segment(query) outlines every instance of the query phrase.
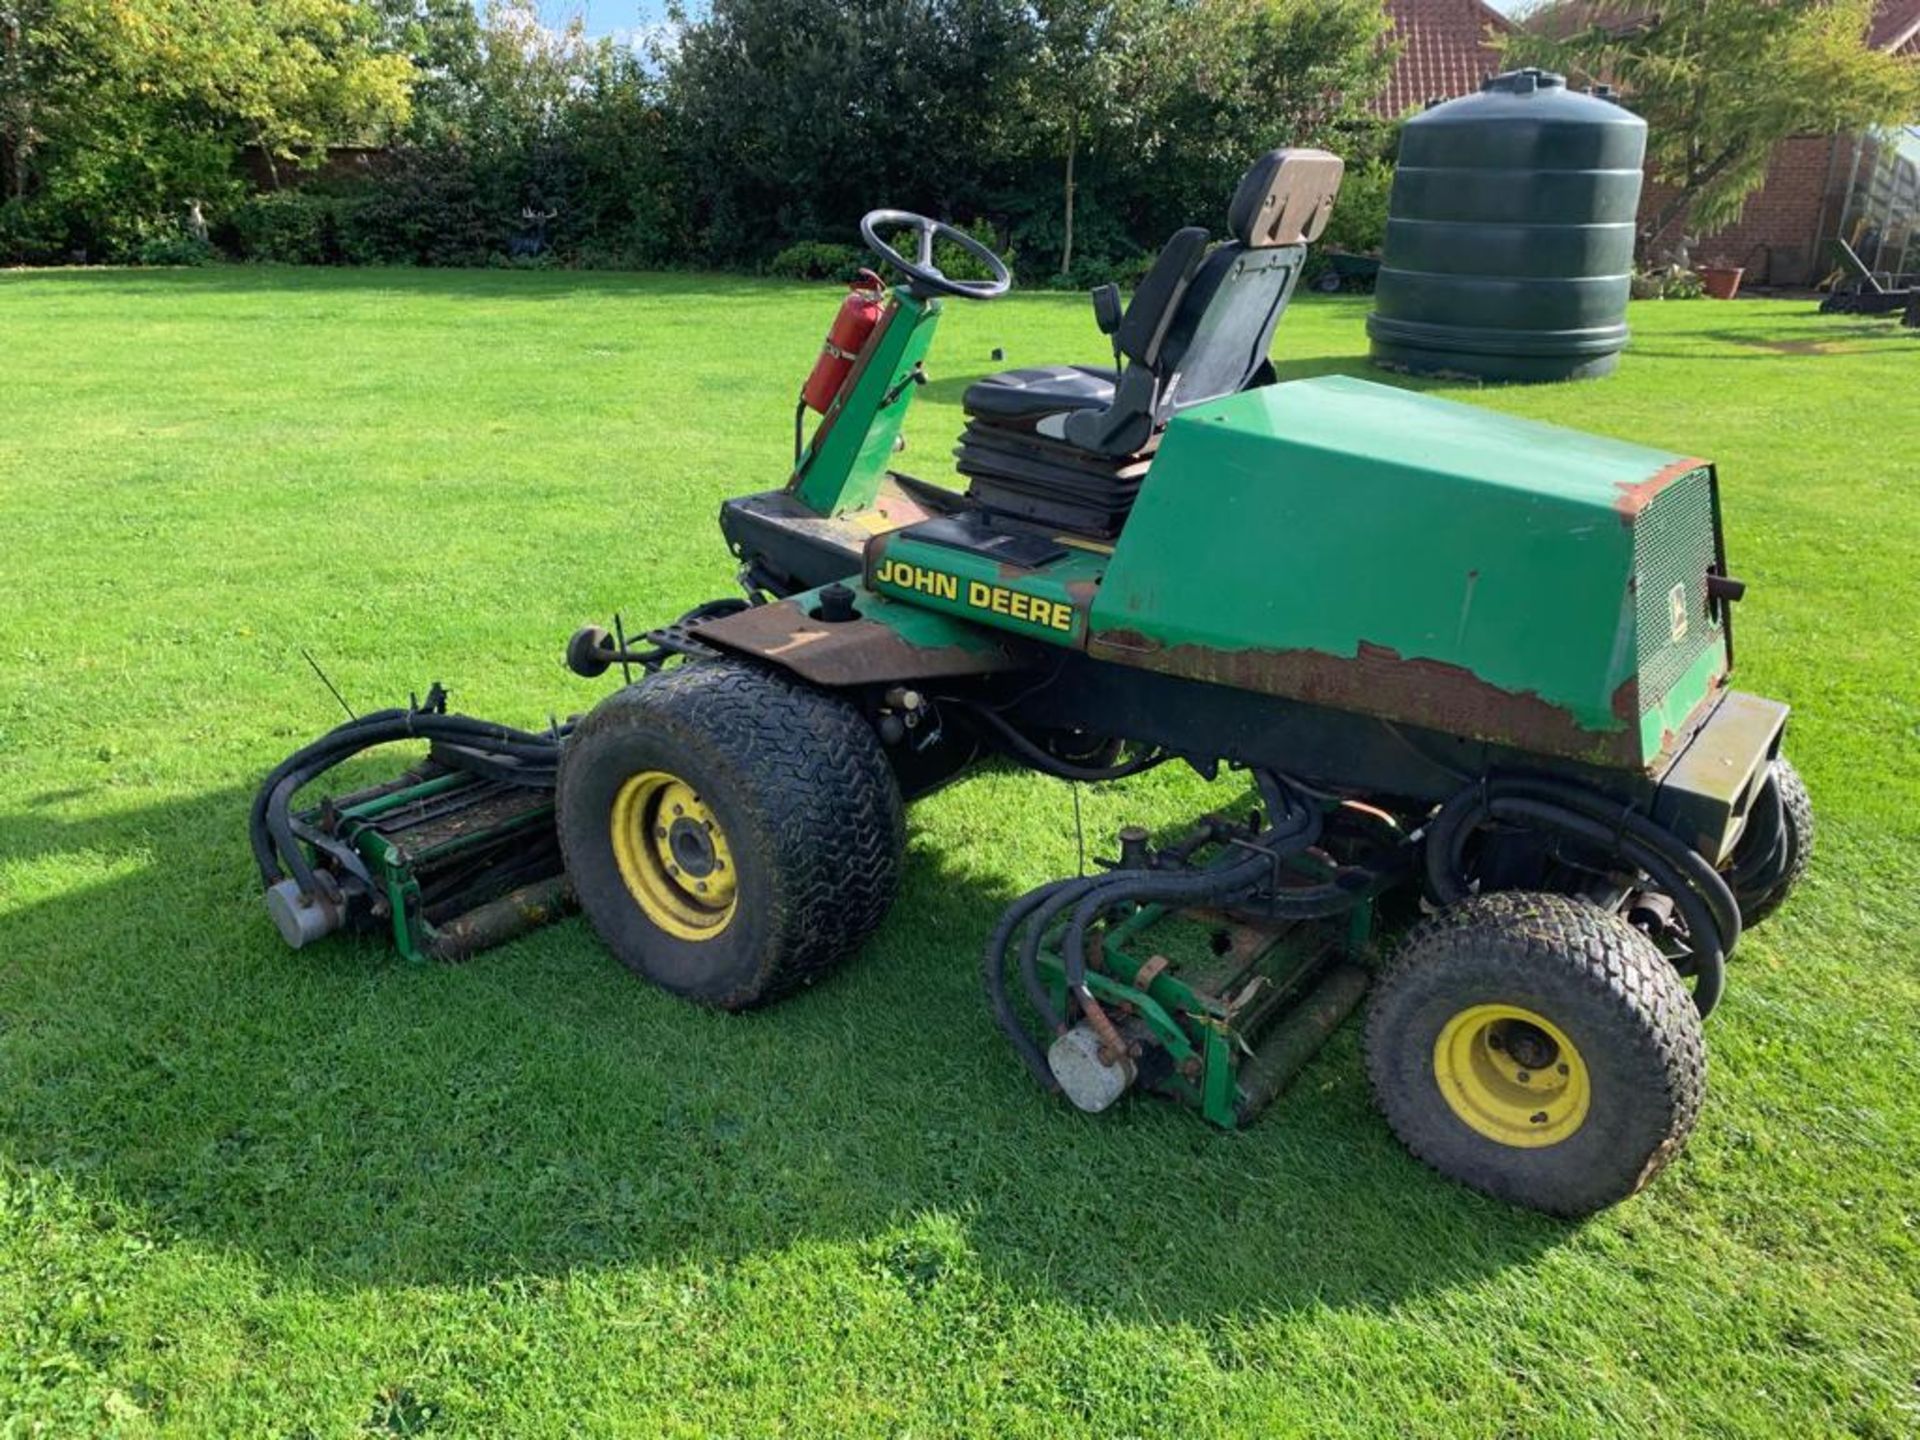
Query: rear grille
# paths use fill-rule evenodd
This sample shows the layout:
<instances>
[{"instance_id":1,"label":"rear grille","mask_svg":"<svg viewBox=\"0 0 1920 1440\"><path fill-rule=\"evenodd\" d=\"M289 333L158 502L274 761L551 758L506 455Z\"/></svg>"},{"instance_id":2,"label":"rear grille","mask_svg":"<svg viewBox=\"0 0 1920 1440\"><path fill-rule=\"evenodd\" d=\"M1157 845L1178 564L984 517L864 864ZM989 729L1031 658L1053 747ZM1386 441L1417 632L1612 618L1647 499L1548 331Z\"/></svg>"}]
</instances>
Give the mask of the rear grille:
<instances>
[{"instance_id":1,"label":"rear grille","mask_svg":"<svg viewBox=\"0 0 1920 1440\"><path fill-rule=\"evenodd\" d=\"M1642 714L1654 707L1705 652L1723 645L1721 627L1709 614L1705 577L1716 559L1711 471L1704 466L1670 483L1643 508L1635 520L1635 572L1639 692ZM1684 630L1676 640L1674 632L1684 620Z\"/></svg>"}]
</instances>

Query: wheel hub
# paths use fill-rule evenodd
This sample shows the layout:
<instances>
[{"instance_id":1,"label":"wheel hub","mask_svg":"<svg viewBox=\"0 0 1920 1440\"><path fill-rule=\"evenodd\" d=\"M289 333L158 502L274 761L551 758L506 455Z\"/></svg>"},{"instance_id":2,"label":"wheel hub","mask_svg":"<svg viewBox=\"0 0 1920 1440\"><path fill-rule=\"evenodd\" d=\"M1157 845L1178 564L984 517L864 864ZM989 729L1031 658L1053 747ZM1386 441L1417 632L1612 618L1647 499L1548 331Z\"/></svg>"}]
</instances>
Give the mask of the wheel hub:
<instances>
[{"instance_id":1,"label":"wheel hub","mask_svg":"<svg viewBox=\"0 0 1920 1440\"><path fill-rule=\"evenodd\" d=\"M734 915L738 882L726 836L713 812L688 782L666 771L646 771L629 777L616 794L610 816L610 837L616 863L627 889L644 914L661 929L682 939L705 940L723 931Z\"/></svg>"},{"instance_id":2,"label":"wheel hub","mask_svg":"<svg viewBox=\"0 0 1920 1440\"><path fill-rule=\"evenodd\" d=\"M1473 1131L1502 1144L1523 1148L1541 1148L1565 1140L1581 1128L1591 1104L1591 1084L1587 1067L1569 1037L1545 1017L1517 1005L1487 1004L1464 1009L1449 1020L1435 1042L1433 1062L1436 1085L1454 1114Z\"/></svg>"}]
</instances>

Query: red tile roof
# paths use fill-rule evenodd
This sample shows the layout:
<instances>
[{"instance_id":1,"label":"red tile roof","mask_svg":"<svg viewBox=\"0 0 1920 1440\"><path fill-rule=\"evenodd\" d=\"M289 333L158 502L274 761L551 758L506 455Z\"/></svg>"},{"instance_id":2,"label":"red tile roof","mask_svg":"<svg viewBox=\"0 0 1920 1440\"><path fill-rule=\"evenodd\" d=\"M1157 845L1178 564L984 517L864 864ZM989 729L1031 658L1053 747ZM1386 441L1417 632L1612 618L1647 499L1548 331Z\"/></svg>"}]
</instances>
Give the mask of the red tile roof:
<instances>
[{"instance_id":1,"label":"red tile roof","mask_svg":"<svg viewBox=\"0 0 1920 1440\"><path fill-rule=\"evenodd\" d=\"M1514 28L1509 20L1481 0L1388 0L1387 8L1392 21L1392 38L1401 50L1387 88L1374 105L1376 112L1390 117L1424 106L1428 100L1453 98L1477 90L1481 79L1502 69L1499 56L1488 40L1489 32L1506 32Z\"/></svg>"}]
</instances>

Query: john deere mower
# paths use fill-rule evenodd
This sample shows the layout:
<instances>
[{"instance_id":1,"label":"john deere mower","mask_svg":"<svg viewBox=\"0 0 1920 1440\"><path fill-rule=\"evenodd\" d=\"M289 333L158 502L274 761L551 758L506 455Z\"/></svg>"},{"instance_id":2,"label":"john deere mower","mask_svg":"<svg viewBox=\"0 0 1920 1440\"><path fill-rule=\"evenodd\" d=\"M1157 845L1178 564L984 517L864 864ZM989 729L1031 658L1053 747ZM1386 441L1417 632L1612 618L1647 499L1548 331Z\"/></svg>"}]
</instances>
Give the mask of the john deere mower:
<instances>
[{"instance_id":1,"label":"john deere mower","mask_svg":"<svg viewBox=\"0 0 1920 1440\"><path fill-rule=\"evenodd\" d=\"M577 903L617 958L669 992L728 1010L764 1005L814 980L874 934L899 888L906 803L991 760L1081 782L1117 779L1169 762L1246 776L1248 800L1169 835L1124 829L1100 869L1023 895L985 938L980 968L991 1017L1038 1084L1091 1112L1146 1091L1183 1101L1222 1129L1249 1123L1364 998L1366 1068L1384 1116L1412 1152L1443 1173L1513 1203L1576 1216L1635 1193L1684 1146L1704 1094L1703 1030L1742 932L1781 904L1806 865L1813 837L1807 793L1780 751L1787 707L1731 688L1733 603L1712 464L1340 376L1277 383L1268 349L1342 176L1335 156L1285 149L1260 158L1231 197L1224 239L1181 229L1125 304L1110 285L1091 296L1114 363L1013 369L970 385L957 455L965 493L896 473L896 445L946 303L992 301L1010 288L1007 266L971 236L916 213L873 211L861 230L882 267L849 293L797 409L795 463L782 485L725 502L718 520L744 589L639 636L587 626L568 642L570 668L623 682L578 721L525 732L447 714L444 694L344 726L275 770L254 806L254 843L277 923L296 946L338 929L382 929L409 955L459 957ZM431 742L425 761L394 781L295 810L296 794L348 755L407 736Z\"/></svg>"}]
</instances>

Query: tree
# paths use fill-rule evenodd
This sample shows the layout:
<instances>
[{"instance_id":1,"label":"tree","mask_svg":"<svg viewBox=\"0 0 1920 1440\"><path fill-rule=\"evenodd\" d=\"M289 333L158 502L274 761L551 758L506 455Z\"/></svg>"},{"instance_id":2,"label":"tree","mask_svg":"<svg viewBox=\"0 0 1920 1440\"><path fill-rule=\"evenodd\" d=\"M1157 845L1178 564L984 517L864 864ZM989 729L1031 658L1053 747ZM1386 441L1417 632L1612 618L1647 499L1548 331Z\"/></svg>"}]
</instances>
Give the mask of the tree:
<instances>
[{"instance_id":1,"label":"tree","mask_svg":"<svg viewBox=\"0 0 1920 1440\"><path fill-rule=\"evenodd\" d=\"M710 255L724 262L762 260L793 239L852 239L853 224L866 209L882 204L954 217L980 204L982 170L1006 134L1010 80L1023 55L1024 30L1018 0L852 0L832 7L790 0L715 0L704 18L682 21L677 45L665 64L666 98L689 174L697 177Z\"/></svg>"},{"instance_id":2,"label":"tree","mask_svg":"<svg viewBox=\"0 0 1920 1440\"><path fill-rule=\"evenodd\" d=\"M1378 0L1189 0L1174 7L1155 37L1139 128L1126 148L1136 172L1134 209L1151 230L1201 222L1222 213L1233 186L1253 156L1280 146L1319 146L1358 162L1380 148L1382 127L1368 107L1390 76L1394 56L1387 43L1388 20Z\"/></svg>"},{"instance_id":3,"label":"tree","mask_svg":"<svg viewBox=\"0 0 1920 1440\"><path fill-rule=\"evenodd\" d=\"M279 162L301 162L329 142L376 138L406 118L411 67L405 57L378 52L373 14L353 0L20 0L0 22L9 38L8 75L23 74L27 83L9 87L7 137L13 159L9 190L17 209L33 208L41 232L112 254L125 254L165 227L175 229L190 202L225 197L235 189L234 158L241 145L254 144Z\"/></svg>"},{"instance_id":4,"label":"tree","mask_svg":"<svg viewBox=\"0 0 1920 1440\"><path fill-rule=\"evenodd\" d=\"M1830 133L1910 121L1920 113L1920 65L1866 45L1875 0L1663 0L1656 8L1638 0L1596 0L1580 11L1584 24L1562 37L1527 27L1501 39L1503 58L1510 63L1541 65L1583 80L1604 80L1621 88L1623 102L1649 122L1649 172L1670 194L1641 234L1644 249L1670 232L1707 234L1738 219L1747 198L1763 184L1774 145L1792 135Z\"/></svg>"},{"instance_id":5,"label":"tree","mask_svg":"<svg viewBox=\"0 0 1920 1440\"><path fill-rule=\"evenodd\" d=\"M1027 73L1025 107L1033 118L1032 132L1060 166L1061 232L1059 274L1067 276L1073 265L1079 160L1087 144L1107 138L1126 121L1129 100L1137 91L1141 56L1154 50L1153 30L1166 17L1166 9L1132 0L1037 0L1033 10L1034 44Z\"/></svg>"}]
</instances>

